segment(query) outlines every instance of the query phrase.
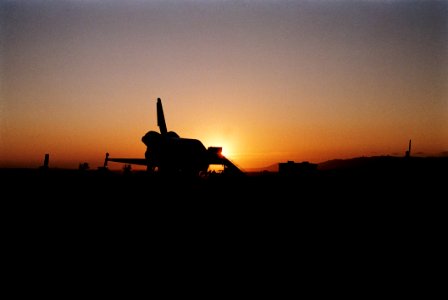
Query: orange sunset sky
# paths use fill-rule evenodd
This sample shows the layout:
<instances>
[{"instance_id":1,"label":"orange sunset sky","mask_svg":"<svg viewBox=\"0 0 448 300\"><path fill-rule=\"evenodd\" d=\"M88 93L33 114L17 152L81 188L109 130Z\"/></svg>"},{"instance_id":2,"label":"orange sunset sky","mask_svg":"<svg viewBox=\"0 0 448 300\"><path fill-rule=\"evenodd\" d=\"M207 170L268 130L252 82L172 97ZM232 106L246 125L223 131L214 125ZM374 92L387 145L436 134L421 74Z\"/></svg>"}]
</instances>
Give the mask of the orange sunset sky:
<instances>
[{"instance_id":1,"label":"orange sunset sky","mask_svg":"<svg viewBox=\"0 0 448 300\"><path fill-rule=\"evenodd\" d=\"M222 146L224 154L243 169L262 167L288 160L318 162L336 158L382 155L403 155L412 138L414 155L439 155L448 149L448 1L135 1L68 1L0 1L0 64L0 167L36 167L42 164L45 153L50 153L50 167L77 168L80 162L88 162L93 169L102 165L106 151L114 157L143 158L146 149L140 138L149 130L158 130L156 118L156 98L162 99L168 129L183 137L200 139L205 146ZM122 168L120 164L111 163L111 167Z\"/></svg>"}]
</instances>

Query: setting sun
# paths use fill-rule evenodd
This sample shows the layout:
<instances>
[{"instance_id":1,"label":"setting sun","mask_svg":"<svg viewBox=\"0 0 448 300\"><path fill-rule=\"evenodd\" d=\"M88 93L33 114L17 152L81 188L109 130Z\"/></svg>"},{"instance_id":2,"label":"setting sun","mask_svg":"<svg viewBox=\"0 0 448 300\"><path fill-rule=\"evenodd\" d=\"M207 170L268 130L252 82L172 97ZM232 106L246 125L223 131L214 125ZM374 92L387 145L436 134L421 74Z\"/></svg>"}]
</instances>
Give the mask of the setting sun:
<instances>
[{"instance_id":1,"label":"setting sun","mask_svg":"<svg viewBox=\"0 0 448 300\"><path fill-rule=\"evenodd\" d=\"M233 148L233 143L236 142L229 139L224 136L222 136L216 135L209 138L205 138L204 137L203 142L206 148L211 147L218 147L222 148L221 153L221 154L230 159L235 154Z\"/></svg>"}]
</instances>

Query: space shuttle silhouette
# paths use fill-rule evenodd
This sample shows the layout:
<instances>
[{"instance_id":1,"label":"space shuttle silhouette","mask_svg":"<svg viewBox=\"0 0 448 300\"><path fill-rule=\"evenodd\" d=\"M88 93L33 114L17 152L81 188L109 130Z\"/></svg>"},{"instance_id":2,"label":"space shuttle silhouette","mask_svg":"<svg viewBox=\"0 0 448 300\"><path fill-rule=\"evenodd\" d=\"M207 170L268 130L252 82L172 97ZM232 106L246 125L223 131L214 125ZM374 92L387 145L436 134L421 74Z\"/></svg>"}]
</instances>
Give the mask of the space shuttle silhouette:
<instances>
[{"instance_id":1,"label":"space shuttle silhouette","mask_svg":"<svg viewBox=\"0 0 448 300\"><path fill-rule=\"evenodd\" d=\"M181 138L176 132L167 130L161 99L157 98L157 124L161 132L149 131L142 137L142 141L147 147L145 154L145 158L109 158L109 154L106 152L105 167L108 161L129 164L146 165L148 171L166 174L179 174L196 176L208 171L209 165L224 165L224 173L233 174L243 174L243 172L222 154L222 147L210 147L206 149L202 142L197 139Z\"/></svg>"}]
</instances>

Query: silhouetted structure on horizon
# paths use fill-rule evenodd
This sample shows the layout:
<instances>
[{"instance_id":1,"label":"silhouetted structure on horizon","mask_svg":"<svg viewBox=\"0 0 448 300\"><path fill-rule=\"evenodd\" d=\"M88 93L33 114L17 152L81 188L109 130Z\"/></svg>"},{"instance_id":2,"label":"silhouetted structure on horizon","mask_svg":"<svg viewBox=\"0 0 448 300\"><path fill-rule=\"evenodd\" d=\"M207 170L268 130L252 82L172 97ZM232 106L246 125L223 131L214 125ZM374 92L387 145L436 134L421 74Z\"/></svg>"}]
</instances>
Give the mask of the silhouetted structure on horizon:
<instances>
[{"instance_id":1,"label":"silhouetted structure on horizon","mask_svg":"<svg viewBox=\"0 0 448 300\"><path fill-rule=\"evenodd\" d=\"M98 171L108 171L108 161L109 153L106 153L105 155L105 159L102 167L98 167Z\"/></svg>"},{"instance_id":2,"label":"silhouetted structure on horizon","mask_svg":"<svg viewBox=\"0 0 448 300\"><path fill-rule=\"evenodd\" d=\"M123 173L126 174L130 174L132 169L132 168L131 164L125 164L123 168Z\"/></svg>"},{"instance_id":3,"label":"silhouetted structure on horizon","mask_svg":"<svg viewBox=\"0 0 448 300\"><path fill-rule=\"evenodd\" d=\"M405 157L408 158L410 157L411 151L411 140L410 138L409 143L408 149L405 153Z\"/></svg>"},{"instance_id":4,"label":"silhouetted structure on horizon","mask_svg":"<svg viewBox=\"0 0 448 300\"><path fill-rule=\"evenodd\" d=\"M300 175L309 175L313 174L317 172L317 164L310 163L307 161L305 161L301 163L296 163L293 161L288 161L285 163L279 163L279 175L295 176Z\"/></svg>"},{"instance_id":5,"label":"silhouetted structure on horizon","mask_svg":"<svg viewBox=\"0 0 448 300\"><path fill-rule=\"evenodd\" d=\"M103 168L107 168L108 166L108 161L109 153L106 153L104 162L103 167Z\"/></svg>"},{"instance_id":6,"label":"silhouetted structure on horizon","mask_svg":"<svg viewBox=\"0 0 448 300\"><path fill-rule=\"evenodd\" d=\"M45 154L44 160L44 164L39 168L45 170L49 168L49 154L47 154L49 153Z\"/></svg>"},{"instance_id":7,"label":"silhouetted structure on horizon","mask_svg":"<svg viewBox=\"0 0 448 300\"><path fill-rule=\"evenodd\" d=\"M90 168L88 163L86 162L82 163L80 163L79 166L79 170L82 171L89 170L89 168Z\"/></svg>"}]
</instances>

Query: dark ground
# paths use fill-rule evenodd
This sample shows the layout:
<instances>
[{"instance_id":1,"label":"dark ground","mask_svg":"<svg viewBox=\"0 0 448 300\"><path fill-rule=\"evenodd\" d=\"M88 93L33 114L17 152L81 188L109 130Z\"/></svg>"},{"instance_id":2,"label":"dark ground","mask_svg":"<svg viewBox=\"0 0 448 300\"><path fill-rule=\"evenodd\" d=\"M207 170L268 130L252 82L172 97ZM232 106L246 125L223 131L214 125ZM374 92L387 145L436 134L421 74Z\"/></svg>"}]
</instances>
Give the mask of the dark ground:
<instances>
[{"instance_id":1,"label":"dark ground","mask_svg":"<svg viewBox=\"0 0 448 300\"><path fill-rule=\"evenodd\" d=\"M448 158L409 158L375 157L377 158L360 158L343 161L335 161L319 167L317 171L306 174L286 175L270 172L245 174L247 176L216 175L205 178L165 177L140 171L133 171L129 173L118 171L47 169L0 169L0 179L2 183L3 204L22 205L44 212L63 210L67 213L74 212L84 213L97 210L111 210L115 213L149 214L159 209L184 209L193 214L200 211L203 216L215 213L251 213L257 211L266 214L300 214L308 210L316 214L343 215L350 211L355 215L362 213L415 210L419 207L436 207L447 199L446 195L448 174Z\"/></svg>"},{"instance_id":2,"label":"dark ground","mask_svg":"<svg viewBox=\"0 0 448 300\"><path fill-rule=\"evenodd\" d=\"M297 276L317 294L328 288L334 293L341 289L352 294L361 288L364 295L389 287L401 292L406 289L426 295L433 290L422 287L424 280L436 285L440 280L430 268L440 265L446 233L447 159L405 161L382 159L354 161L301 176L282 176L276 173L249 174L243 177L219 176L206 178L164 178L141 172L130 173L49 169L0 169L0 178L2 186L3 256L11 267L6 269L9 278L29 278L27 285L37 294L54 290L53 285L67 286L69 276L97 285L99 279L124 281L127 276L139 285L150 274L156 277L155 283L166 284L172 275L191 279L192 272L202 272L201 282L212 285L215 277L207 275L228 274L227 279L246 284L248 280L263 282L269 286L274 282L289 288L297 285ZM39 280L51 280L51 286L33 283ZM282 292L270 290L277 296Z\"/></svg>"}]
</instances>

